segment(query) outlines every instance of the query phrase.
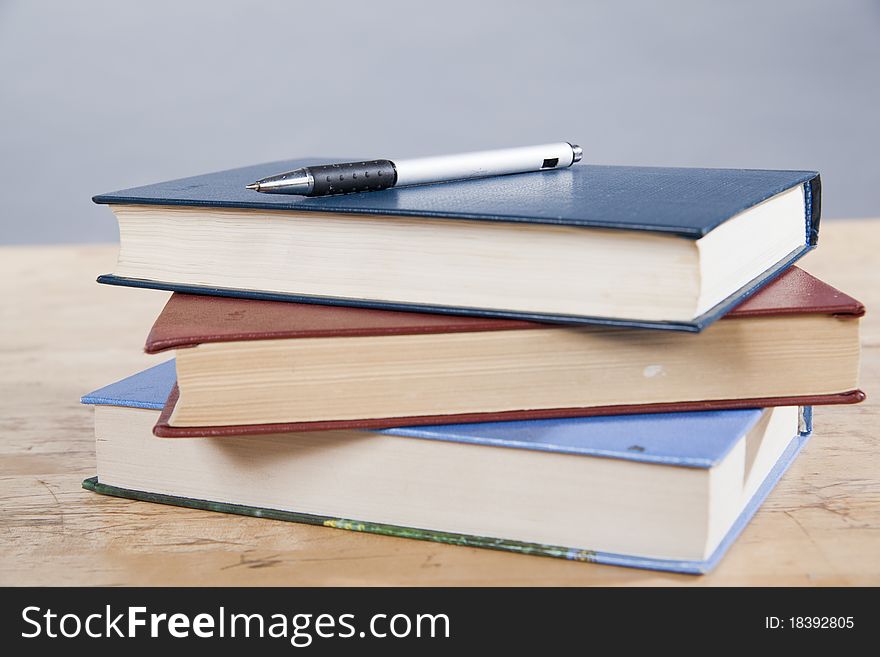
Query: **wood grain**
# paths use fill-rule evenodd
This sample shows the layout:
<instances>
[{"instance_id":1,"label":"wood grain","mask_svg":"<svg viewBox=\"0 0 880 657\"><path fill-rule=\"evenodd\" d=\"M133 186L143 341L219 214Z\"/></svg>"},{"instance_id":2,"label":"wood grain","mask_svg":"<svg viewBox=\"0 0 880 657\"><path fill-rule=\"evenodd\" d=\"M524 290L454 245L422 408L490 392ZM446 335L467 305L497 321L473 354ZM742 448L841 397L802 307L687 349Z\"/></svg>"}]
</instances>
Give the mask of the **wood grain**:
<instances>
[{"instance_id":1,"label":"wood grain","mask_svg":"<svg viewBox=\"0 0 880 657\"><path fill-rule=\"evenodd\" d=\"M859 406L817 408L815 436L715 572L703 577L674 575L465 548L155 505L101 496L82 490L80 481L95 472L92 410L78 404L79 395L159 361L142 353L144 338L168 294L95 285L95 275L113 270L115 246L0 247L0 481L0 585L114 585L139 584L322 585L880 585L880 316L871 310L880 307L880 220L826 222L822 229L821 248L803 261L805 268L864 302L870 310L864 321L862 384L870 399Z\"/></svg>"}]
</instances>

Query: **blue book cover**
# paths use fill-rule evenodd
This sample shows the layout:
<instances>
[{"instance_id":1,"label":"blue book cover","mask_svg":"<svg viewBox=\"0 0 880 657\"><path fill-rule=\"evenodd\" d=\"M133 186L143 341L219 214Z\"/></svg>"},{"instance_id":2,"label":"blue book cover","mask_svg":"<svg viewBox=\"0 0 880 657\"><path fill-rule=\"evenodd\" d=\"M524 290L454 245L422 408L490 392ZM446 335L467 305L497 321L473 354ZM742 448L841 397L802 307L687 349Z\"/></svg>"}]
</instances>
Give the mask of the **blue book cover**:
<instances>
[{"instance_id":1,"label":"blue book cover","mask_svg":"<svg viewBox=\"0 0 880 657\"><path fill-rule=\"evenodd\" d=\"M761 418L763 409L730 410L537 420L409 427L371 431L375 433L418 439L570 454L585 457L618 459L669 466L706 469L715 467ZM470 536L269 509L260 509L205 500L198 500L105 486L96 477L85 480L84 487L97 492L149 501L392 535L610 564L696 574L708 572L717 564L805 444L812 430L812 408L801 408L799 430L710 557L701 561L687 561L656 559L475 536ZM161 410L175 382L175 361L171 360L82 396L81 403L86 404Z\"/></svg>"},{"instance_id":2,"label":"blue book cover","mask_svg":"<svg viewBox=\"0 0 880 657\"><path fill-rule=\"evenodd\" d=\"M699 331L762 287L817 244L820 215L821 183L817 172L760 170L605 166L580 164L563 170L391 189L382 191L316 198L258 193L245 189L245 184L281 171L340 160L312 158L269 163L166 182L94 196L95 203L302 211L317 213L399 216L612 229L670 234L695 241L740 213L786 190L802 185L806 202L803 245L693 321L657 321L473 308L249 290L243 290L104 275L98 278L100 283L213 295L428 312L498 317L568 323L585 323L692 331Z\"/></svg>"}]
</instances>

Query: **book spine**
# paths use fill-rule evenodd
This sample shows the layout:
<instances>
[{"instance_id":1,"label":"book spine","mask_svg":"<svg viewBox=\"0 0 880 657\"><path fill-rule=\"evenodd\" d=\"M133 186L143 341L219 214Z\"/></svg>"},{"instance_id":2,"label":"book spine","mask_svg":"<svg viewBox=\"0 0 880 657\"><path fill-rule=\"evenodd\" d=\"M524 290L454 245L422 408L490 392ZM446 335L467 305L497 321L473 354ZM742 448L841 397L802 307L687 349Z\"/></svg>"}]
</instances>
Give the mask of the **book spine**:
<instances>
[{"instance_id":1,"label":"book spine","mask_svg":"<svg viewBox=\"0 0 880 657\"><path fill-rule=\"evenodd\" d=\"M821 179L818 174L804 185L807 209L808 224L807 235L807 241L810 246L816 246L818 242L818 237L821 214Z\"/></svg>"}]
</instances>

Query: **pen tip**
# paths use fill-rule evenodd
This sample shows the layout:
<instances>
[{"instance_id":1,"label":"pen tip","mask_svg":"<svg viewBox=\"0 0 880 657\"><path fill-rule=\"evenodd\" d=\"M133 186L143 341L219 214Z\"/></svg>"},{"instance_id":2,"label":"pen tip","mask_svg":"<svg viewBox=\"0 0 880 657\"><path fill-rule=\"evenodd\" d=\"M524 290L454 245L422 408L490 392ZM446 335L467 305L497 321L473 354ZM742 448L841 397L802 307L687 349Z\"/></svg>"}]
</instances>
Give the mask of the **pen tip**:
<instances>
[{"instance_id":1,"label":"pen tip","mask_svg":"<svg viewBox=\"0 0 880 657\"><path fill-rule=\"evenodd\" d=\"M246 188L252 190L259 191L260 187L259 183L255 182L247 185Z\"/></svg>"}]
</instances>

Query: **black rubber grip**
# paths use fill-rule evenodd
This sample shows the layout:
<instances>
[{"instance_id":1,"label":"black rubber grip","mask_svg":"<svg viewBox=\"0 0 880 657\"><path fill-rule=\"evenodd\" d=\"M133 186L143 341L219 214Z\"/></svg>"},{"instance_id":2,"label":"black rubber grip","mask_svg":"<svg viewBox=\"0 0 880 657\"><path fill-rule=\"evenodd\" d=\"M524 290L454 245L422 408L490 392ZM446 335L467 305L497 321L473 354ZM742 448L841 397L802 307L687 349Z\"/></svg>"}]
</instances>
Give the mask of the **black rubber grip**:
<instances>
[{"instance_id":1,"label":"black rubber grip","mask_svg":"<svg viewBox=\"0 0 880 657\"><path fill-rule=\"evenodd\" d=\"M394 164L389 160L375 160L367 161L307 167L314 180L313 190L308 196L319 196L383 190L395 185L397 178L397 174Z\"/></svg>"}]
</instances>

